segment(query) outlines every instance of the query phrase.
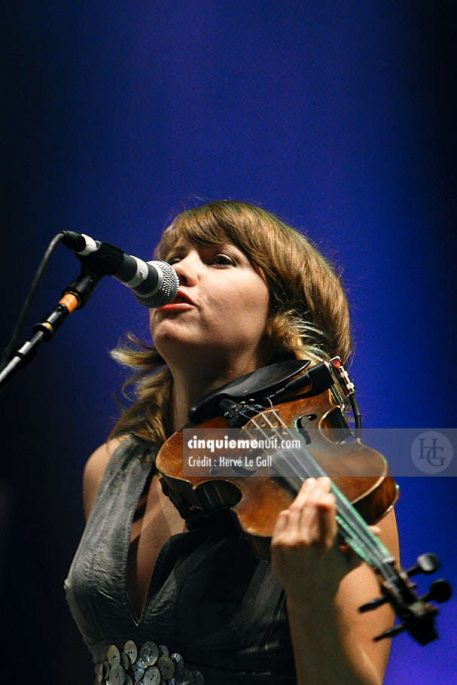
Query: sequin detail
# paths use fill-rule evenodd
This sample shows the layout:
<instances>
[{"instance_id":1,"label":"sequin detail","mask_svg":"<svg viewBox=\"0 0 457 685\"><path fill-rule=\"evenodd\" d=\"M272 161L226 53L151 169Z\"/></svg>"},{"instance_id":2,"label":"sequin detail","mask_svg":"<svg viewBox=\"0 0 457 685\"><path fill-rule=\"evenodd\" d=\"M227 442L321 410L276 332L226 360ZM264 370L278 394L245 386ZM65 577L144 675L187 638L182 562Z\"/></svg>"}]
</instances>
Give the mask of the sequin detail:
<instances>
[{"instance_id":1,"label":"sequin detail","mask_svg":"<svg viewBox=\"0 0 457 685\"><path fill-rule=\"evenodd\" d=\"M179 653L170 653L168 646L149 641L138 647L133 640L127 640L122 649L113 644L109 646L105 661L95 667L96 682L105 685L204 685L204 676L200 671L187 668L183 658Z\"/></svg>"}]
</instances>

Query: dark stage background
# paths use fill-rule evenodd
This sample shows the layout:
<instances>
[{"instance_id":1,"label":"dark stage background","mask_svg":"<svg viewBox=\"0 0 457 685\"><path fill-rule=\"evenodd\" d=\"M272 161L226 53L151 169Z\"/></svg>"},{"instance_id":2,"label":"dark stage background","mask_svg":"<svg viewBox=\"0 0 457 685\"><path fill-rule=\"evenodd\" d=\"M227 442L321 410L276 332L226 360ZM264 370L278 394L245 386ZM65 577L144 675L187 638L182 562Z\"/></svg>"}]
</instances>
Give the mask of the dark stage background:
<instances>
[{"instance_id":1,"label":"dark stage background","mask_svg":"<svg viewBox=\"0 0 457 685\"><path fill-rule=\"evenodd\" d=\"M369 426L442 428L456 426L455 319L456 190L455 158L456 6L455 2L337 2L280 0L120 1L116 0L3 2L4 95L2 133L4 175L1 342L5 345L39 259L51 237L64 227L88 233L147 258L161 229L176 212L201 200L232 197L259 203L306 232L341 270L351 303L355 343L352 370L366 422ZM90 661L66 609L62 585L82 528L80 485L84 460L109 431L117 411L113 400L124 375L106 355L127 329L146 336L146 313L120 284L106 278L85 309L71 316L52 344L42 348L35 363L16 377L1 395L0 560L2 682L77 685L90 682ZM406 567L423 551L433 550L443 558L442 575L457 583L456 527L456 482L451 478L404 478L397 511ZM449 602L438 619L440 640L423 649L403 635L395 641L385 684L419 685L457 683L456 606ZM78 271L76 259L59 246L21 339L29 336L32 324L53 307L61 289Z\"/></svg>"}]
</instances>

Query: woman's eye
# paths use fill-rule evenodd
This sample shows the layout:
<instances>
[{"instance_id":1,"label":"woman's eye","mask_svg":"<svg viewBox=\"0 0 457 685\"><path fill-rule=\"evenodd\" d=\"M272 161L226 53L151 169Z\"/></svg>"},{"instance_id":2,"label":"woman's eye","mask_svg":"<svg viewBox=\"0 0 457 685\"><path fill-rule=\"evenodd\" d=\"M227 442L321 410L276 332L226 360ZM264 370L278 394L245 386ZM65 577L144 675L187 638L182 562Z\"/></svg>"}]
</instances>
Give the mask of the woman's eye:
<instances>
[{"instance_id":1,"label":"woman's eye","mask_svg":"<svg viewBox=\"0 0 457 685\"><path fill-rule=\"evenodd\" d=\"M235 260L230 255L222 253L216 255L213 259L213 263L217 265L224 265L235 266Z\"/></svg>"},{"instance_id":2,"label":"woman's eye","mask_svg":"<svg viewBox=\"0 0 457 685\"><path fill-rule=\"evenodd\" d=\"M209 264L219 266L235 266L236 262L235 258L228 254L224 253L219 253L213 256L202 256L201 259ZM171 265L179 263L186 255L173 255L168 257L166 261Z\"/></svg>"}]
</instances>

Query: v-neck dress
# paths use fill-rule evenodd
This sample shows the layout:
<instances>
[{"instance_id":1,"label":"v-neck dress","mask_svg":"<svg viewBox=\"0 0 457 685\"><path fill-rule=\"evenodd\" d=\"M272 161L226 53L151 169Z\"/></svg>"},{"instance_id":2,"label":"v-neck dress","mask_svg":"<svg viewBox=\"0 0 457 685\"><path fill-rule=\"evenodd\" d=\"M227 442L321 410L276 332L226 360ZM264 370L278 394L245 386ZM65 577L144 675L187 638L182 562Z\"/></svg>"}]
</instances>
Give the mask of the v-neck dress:
<instances>
[{"instance_id":1,"label":"v-neck dress","mask_svg":"<svg viewBox=\"0 0 457 685\"><path fill-rule=\"evenodd\" d=\"M236 525L230 512L217 512L187 532L173 535L161 549L154 568L141 616L136 617L128 592L128 557L133 516L148 479L155 470L156 447L131 437L121 443L108 464L88 521L65 583L66 596L72 614L96 665L105 661L109 645L121 646L130 639L139 646L151 640L181 654L187 666L202 671L206 685L235 685L239 683L271 683L277 685L292 685L296 683L293 656L283 591L268 562L257 558Z\"/></svg>"}]
</instances>

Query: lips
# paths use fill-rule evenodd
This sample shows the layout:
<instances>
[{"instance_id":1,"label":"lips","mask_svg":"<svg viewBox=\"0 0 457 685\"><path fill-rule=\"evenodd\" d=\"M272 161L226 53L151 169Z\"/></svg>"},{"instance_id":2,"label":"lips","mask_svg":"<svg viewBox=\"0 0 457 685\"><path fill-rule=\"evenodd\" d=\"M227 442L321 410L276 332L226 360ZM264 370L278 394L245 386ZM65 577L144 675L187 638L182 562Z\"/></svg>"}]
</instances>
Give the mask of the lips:
<instances>
[{"instance_id":1,"label":"lips","mask_svg":"<svg viewBox=\"0 0 457 685\"><path fill-rule=\"evenodd\" d=\"M178 289L175 299L171 302L160 307L155 310L157 312L175 312L184 311L196 306L194 302L182 289Z\"/></svg>"},{"instance_id":2,"label":"lips","mask_svg":"<svg viewBox=\"0 0 457 685\"><path fill-rule=\"evenodd\" d=\"M172 303L172 304L187 303L195 306L195 302L180 288L179 288L176 296Z\"/></svg>"}]
</instances>

